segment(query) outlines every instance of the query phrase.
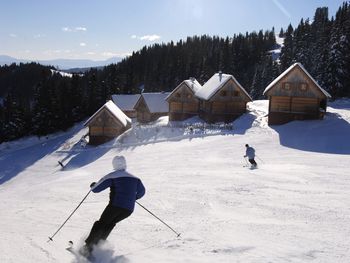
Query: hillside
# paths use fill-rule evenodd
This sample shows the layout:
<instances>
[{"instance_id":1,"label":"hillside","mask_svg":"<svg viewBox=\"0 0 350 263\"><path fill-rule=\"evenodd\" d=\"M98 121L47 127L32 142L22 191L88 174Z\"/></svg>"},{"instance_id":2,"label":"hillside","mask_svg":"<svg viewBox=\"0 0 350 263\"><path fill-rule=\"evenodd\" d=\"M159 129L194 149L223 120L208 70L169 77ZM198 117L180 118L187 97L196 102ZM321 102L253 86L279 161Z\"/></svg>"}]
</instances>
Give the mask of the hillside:
<instances>
[{"instance_id":1,"label":"hillside","mask_svg":"<svg viewBox=\"0 0 350 263\"><path fill-rule=\"evenodd\" d=\"M198 118L187 121L194 126L194 134L189 134L187 129L177 125L169 128L167 119L163 118L149 126L135 126L116 140L97 147L81 147L79 140L87 131L79 124L69 131L42 138L25 138L17 141L0 144L0 202L1 217L0 262L85 262L64 250L69 240L73 240L77 245L82 243L93 223L100 215L108 200L108 192L91 194L65 226L55 237L53 242L47 243L48 237L53 234L88 192L90 183L112 170L111 161L114 156L122 154L127 158L129 171L142 178L148 192L140 202L181 234L179 239L162 224L140 207L136 207L134 214L116 227L105 244L97 252L96 257L102 262L125 263L201 262L350 262L349 241L350 229L349 225L350 207L348 166L350 158L350 100L339 100L330 104L324 120L297 122L271 127L267 126L267 101L258 101L248 104L251 111L232 123L233 130L207 129ZM245 143L251 144L256 150L259 168L253 171L245 167L244 152ZM57 160L66 163L66 170L60 171Z\"/></svg>"}]
</instances>

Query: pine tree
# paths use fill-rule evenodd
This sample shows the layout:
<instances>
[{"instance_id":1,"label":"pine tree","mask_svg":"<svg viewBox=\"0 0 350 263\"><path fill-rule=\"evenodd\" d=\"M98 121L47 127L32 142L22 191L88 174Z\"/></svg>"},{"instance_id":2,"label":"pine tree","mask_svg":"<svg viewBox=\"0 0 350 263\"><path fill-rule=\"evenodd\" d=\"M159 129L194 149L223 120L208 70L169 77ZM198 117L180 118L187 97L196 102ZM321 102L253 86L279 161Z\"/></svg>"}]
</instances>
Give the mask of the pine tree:
<instances>
[{"instance_id":1,"label":"pine tree","mask_svg":"<svg viewBox=\"0 0 350 263\"><path fill-rule=\"evenodd\" d=\"M281 61L281 67L282 71L283 71L289 67L292 63L296 61L295 58L294 38L293 40L294 32L294 30L291 24L290 24L287 29L285 33L284 46L282 47L281 54L280 63Z\"/></svg>"},{"instance_id":2,"label":"pine tree","mask_svg":"<svg viewBox=\"0 0 350 263\"><path fill-rule=\"evenodd\" d=\"M26 124L25 111L18 98L17 94L12 90L10 90L7 96L4 101L4 107L3 112L4 116L4 120L2 124L2 133L6 141L7 140L13 140L21 137L26 134L26 129L27 125Z\"/></svg>"},{"instance_id":3,"label":"pine tree","mask_svg":"<svg viewBox=\"0 0 350 263\"><path fill-rule=\"evenodd\" d=\"M311 61L314 56L313 57L312 52L310 49L310 45L313 43L311 37L311 28L310 23L308 19L304 22L303 18L296 29L295 28L293 41L294 49L294 61L302 63L306 68L310 69L311 65L312 65L312 61Z\"/></svg>"},{"instance_id":4,"label":"pine tree","mask_svg":"<svg viewBox=\"0 0 350 263\"><path fill-rule=\"evenodd\" d=\"M306 65L309 69L311 73L315 78L321 86L324 86L326 82L326 71L328 59L329 37L329 31L330 23L328 17L328 10L327 6L322 8L318 8L315 13L314 20L312 24L312 41L309 46L312 51L312 57L310 53L310 57L312 58L312 65Z\"/></svg>"}]
</instances>

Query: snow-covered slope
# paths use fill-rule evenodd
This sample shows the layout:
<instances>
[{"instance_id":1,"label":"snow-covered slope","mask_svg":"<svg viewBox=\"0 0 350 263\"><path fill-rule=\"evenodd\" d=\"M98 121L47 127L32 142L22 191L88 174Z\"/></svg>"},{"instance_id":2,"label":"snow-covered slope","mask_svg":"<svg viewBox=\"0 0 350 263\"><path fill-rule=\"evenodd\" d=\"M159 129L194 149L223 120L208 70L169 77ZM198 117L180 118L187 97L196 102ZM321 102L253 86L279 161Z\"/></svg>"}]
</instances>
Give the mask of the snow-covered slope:
<instances>
[{"instance_id":1,"label":"snow-covered slope","mask_svg":"<svg viewBox=\"0 0 350 263\"><path fill-rule=\"evenodd\" d=\"M142 178L147 190L145 197L139 201L182 235L178 237L138 205L132 216L118 224L105 244L97 252L98 262L138 262L142 263L191 262L350 262L350 208L349 181L350 141L350 101L342 100L331 104L324 120L297 122L271 127L267 126L267 101L256 101L248 105L251 111L232 123L233 130L206 126L197 118L188 121L194 127L193 134L179 123L174 123L169 127L167 119L163 118L149 126L135 126L116 140L97 147L81 147L80 140L87 130L78 125L69 132L39 139L32 138L0 145L0 234L0 262L85 262L64 250L69 239L78 245L82 243L94 221L98 219L108 200L108 192L89 195L84 203L51 242L47 241L79 203L89 190L89 184L112 170L111 161L116 154L126 155L129 171ZM253 171L245 167L244 152L246 143L251 144L256 150L259 168ZM60 171L57 160L66 164L66 170Z\"/></svg>"}]
</instances>

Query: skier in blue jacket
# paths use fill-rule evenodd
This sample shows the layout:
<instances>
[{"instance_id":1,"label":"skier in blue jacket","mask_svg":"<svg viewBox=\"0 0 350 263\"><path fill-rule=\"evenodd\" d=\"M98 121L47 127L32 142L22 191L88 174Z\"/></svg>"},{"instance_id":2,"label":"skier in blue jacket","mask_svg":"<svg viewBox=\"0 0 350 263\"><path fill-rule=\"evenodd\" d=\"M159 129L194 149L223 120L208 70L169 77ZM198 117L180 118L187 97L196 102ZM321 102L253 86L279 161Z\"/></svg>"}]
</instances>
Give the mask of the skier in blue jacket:
<instances>
[{"instance_id":1,"label":"skier in blue jacket","mask_svg":"<svg viewBox=\"0 0 350 263\"><path fill-rule=\"evenodd\" d=\"M252 166L252 168L256 168L257 166L257 164L255 160L254 161L255 155L255 149L247 144L245 145L246 149L246 155L245 153L244 158L248 157L248 159Z\"/></svg>"},{"instance_id":2,"label":"skier in blue jacket","mask_svg":"<svg viewBox=\"0 0 350 263\"><path fill-rule=\"evenodd\" d=\"M128 217L133 213L136 200L144 196L145 192L145 189L140 179L134 176L126 171L126 159L122 156L116 156L113 160L112 164L113 164L114 171L101 178L97 183L93 182L90 186L93 193L98 193L110 187L109 203L104 210L99 220L94 223L89 235L85 241L85 245L82 250L82 254L89 256L92 251L94 245L95 245L101 240L106 240L109 235L117 223Z\"/></svg>"}]
</instances>

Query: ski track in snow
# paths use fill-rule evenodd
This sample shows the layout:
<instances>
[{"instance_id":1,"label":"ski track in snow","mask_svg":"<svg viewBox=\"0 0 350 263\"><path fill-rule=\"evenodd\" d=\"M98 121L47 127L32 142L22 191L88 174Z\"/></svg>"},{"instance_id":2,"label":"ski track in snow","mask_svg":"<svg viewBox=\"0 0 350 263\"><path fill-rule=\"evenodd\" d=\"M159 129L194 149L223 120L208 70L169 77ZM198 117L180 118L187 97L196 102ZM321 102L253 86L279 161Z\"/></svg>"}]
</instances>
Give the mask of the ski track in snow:
<instances>
[{"instance_id":1,"label":"ski track in snow","mask_svg":"<svg viewBox=\"0 0 350 263\"><path fill-rule=\"evenodd\" d=\"M0 262L60 262L85 263L83 259L64 250L72 239L77 247L81 246L93 223L100 215L108 201L108 191L90 195L79 209L55 237L53 242L46 242L79 203L88 191L90 183L111 171L111 159L118 154L126 155L130 172L142 178L147 189L146 196L139 201L180 233L180 238L137 205L133 216L118 224L106 242L96 249L96 262L122 263L209 262L350 262L349 240L350 198L349 194L350 180L348 173L350 146L347 132L350 126L350 100L341 100L330 103L325 120L294 122L276 127L267 126L267 101L256 101L247 105L251 111L233 122L233 130L195 129L193 134L189 134L186 128L167 127L167 119L163 118L149 126L136 126L115 140L97 147L81 147L80 140L87 131L78 125L69 132L48 137L45 142L30 138L0 146L0 166L7 168L0 171L0 178L7 179L0 185L1 213ZM244 153L246 142L256 148L258 169L251 170L245 166ZM33 162L16 169L12 168L17 162L29 159ZM63 161L66 166L63 170L58 166L57 160ZM201 121L193 119L194 124Z\"/></svg>"}]
</instances>

